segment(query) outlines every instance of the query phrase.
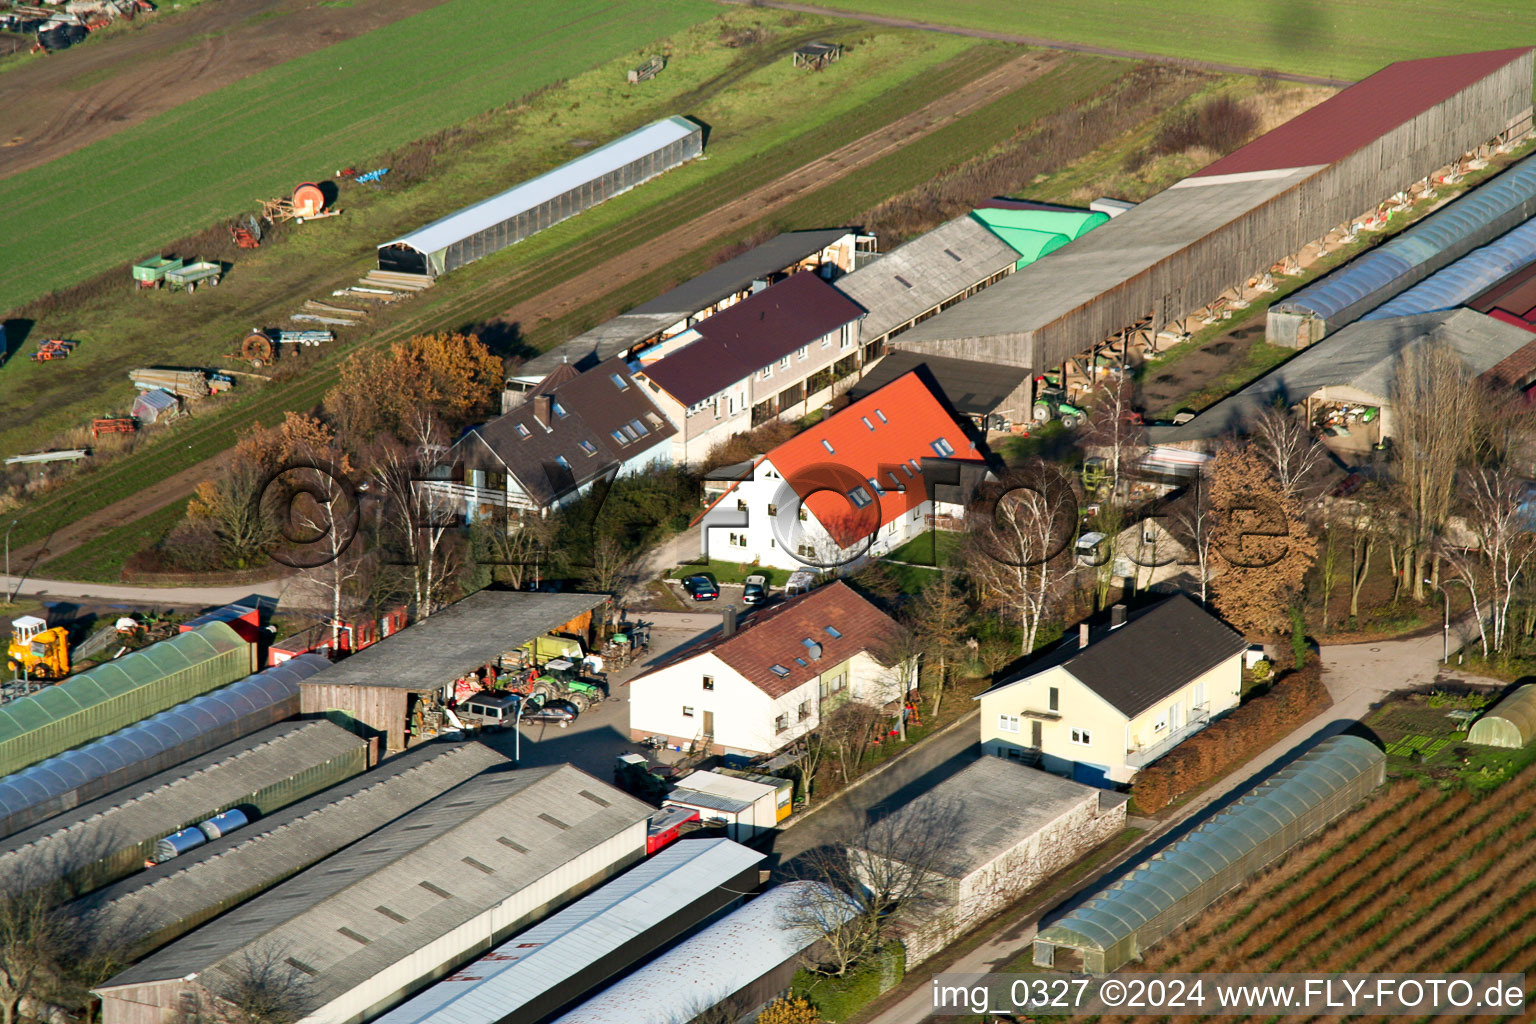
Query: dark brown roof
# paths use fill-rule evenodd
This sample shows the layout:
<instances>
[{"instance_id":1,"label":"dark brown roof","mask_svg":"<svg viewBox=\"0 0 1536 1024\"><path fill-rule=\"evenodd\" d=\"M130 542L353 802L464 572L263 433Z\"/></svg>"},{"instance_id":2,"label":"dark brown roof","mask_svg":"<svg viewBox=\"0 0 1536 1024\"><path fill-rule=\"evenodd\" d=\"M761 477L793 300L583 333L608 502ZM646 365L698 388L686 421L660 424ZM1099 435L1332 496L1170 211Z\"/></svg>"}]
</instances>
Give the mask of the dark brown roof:
<instances>
[{"instance_id":1,"label":"dark brown roof","mask_svg":"<svg viewBox=\"0 0 1536 1024\"><path fill-rule=\"evenodd\" d=\"M580 372L575 366L568 362L562 362L547 374L535 387L531 389L530 394L539 394L551 392L559 386L579 376Z\"/></svg>"},{"instance_id":2,"label":"dark brown roof","mask_svg":"<svg viewBox=\"0 0 1536 1024\"><path fill-rule=\"evenodd\" d=\"M987 692L994 692L1034 676L1045 669L1060 666L1130 719L1249 646L1244 637L1183 595L1176 595L1157 604L1131 613L1123 626L1091 637L1087 648L1080 648L1075 631L1050 653L1032 663L1024 672L994 686Z\"/></svg>"},{"instance_id":3,"label":"dark brown roof","mask_svg":"<svg viewBox=\"0 0 1536 1024\"><path fill-rule=\"evenodd\" d=\"M1529 48L1508 49L1396 62L1312 108L1198 172L1197 177L1333 164L1529 52Z\"/></svg>"},{"instance_id":4,"label":"dark brown roof","mask_svg":"<svg viewBox=\"0 0 1536 1024\"><path fill-rule=\"evenodd\" d=\"M536 412L539 403L532 394L517 408L466 434L455 446L455 457L465 468L504 471L512 475L535 502L544 507L677 433L634 379L621 358L614 358L556 384L547 393L552 400L550 422L542 423Z\"/></svg>"},{"instance_id":5,"label":"dark brown roof","mask_svg":"<svg viewBox=\"0 0 1536 1024\"><path fill-rule=\"evenodd\" d=\"M774 699L817 677L822 671L864 651L881 661L881 646L898 628L895 622L841 581L836 581L745 618L733 637L717 635L685 649L662 662L647 675L706 653L713 653ZM806 644L807 640L820 646L820 657ZM775 667L785 670L783 675L774 671Z\"/></svg>"},{"instance_id":6,"label":"dark brown roof","mask_svg":"<svg viewBox=\"0 0 1536 1024\"><path fill-rule=\"evenodd\" d=\"M694 325L701 339L646 367L643 373L685 405L693 405L865 314L863 309L813 272L800 272Z\"/></svg>"},{"instance_id":7,"label":"dark brown roof","mask_svg":"<svg viewBox=\"0 0 1536 1024\"><path fill-rule=\"evenodd\" d=\"M897 350L887 354L845 393L855 402L914 370L934 392L947 400L955 412L970 416L988 415L999 407L1030 375L1030 369L908 351Z\"/></svg>"}]
</instances>

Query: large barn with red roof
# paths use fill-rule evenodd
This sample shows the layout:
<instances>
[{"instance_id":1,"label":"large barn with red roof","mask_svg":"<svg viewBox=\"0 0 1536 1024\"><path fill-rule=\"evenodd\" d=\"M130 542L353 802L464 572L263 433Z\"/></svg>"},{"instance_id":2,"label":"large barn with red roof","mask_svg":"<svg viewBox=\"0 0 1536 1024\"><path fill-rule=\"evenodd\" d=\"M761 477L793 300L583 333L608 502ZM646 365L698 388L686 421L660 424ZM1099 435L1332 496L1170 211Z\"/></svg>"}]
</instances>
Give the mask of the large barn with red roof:
<instances>
[{"instance_id":1,"label":"large barn with red roof","mask_svg":"<svg viewBox=\"0 0 1536 1024\"><path fill-rule=\"evenodd\" d=\"M1392 64L1110 221L1098 229L891 340L894 348L1027 368L1040 375L1132 329L1149 325L1154 331L1189 314L1343 224L1373 211L1379 203L1482 146L1509 142L1531 131L1533 50L1522 48L1405 61ZM1030 402L1027 383L1004 409L1019 420Z\"/></svg>"},{"instance_id":2,"label":"large barn with red roof","mask_svg":"<svg viewBox=\"0 0 1536 1024\"><path fill-rule=\"evenodd\" d=\"M702 516L705 551L709 558L792 569L821 569L853 564L888 553L932 527L935 517L961 514L966 494L988 474L986 451L917 373L911 372L855 402L769 452L754 466L752 476L734 485Z\"/></svg>"}]
</instances>

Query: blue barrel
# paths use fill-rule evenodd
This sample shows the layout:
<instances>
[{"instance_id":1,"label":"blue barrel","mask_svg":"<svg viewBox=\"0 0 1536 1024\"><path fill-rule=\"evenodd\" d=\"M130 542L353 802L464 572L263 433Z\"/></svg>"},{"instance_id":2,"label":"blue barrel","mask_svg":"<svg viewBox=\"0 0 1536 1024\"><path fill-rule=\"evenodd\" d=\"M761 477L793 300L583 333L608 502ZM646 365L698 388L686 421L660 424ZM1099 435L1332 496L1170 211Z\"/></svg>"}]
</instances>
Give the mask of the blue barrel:
<instances>
[{"instance_id":1,"label":"blue barrel","mask_svg":"<svg viewBox=\"0 0 1536 1024\"><path fill-rule=\"evenodd\" d=\"M201 823L197 827L211 841L249 824L249 819L243 812L237 809L229 809Z\"/></svg>"},{"instance_id":2,"label":"blue barrel","mask_svg":"<svg viewBox=\"0 0 1536 1024\"><path fill-rule=\"evenodd\" d=\"M156 863L164 863L206 843L209 839L200 829L193 827L179 831L159 840L156 845L155 858Z\"/></svg>"}]
</instances>

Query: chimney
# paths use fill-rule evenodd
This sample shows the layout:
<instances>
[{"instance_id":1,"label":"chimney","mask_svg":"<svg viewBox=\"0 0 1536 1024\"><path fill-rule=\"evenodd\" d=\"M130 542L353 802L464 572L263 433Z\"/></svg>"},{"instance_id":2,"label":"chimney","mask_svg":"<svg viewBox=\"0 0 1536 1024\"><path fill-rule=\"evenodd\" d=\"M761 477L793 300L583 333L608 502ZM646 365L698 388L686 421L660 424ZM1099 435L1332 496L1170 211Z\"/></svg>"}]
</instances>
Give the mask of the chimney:
<instances>
[{"instance_id":1,"label":"chimney","mask_svg":"<svg viewBox=\"0 0 1536 1024\"><path fill-rule=\"evenodd\" d=\"M1082 622L1079 627L1079 650L1086 649L1089 645L1089 632L1090 630L1088 622Z\"/></svg>"},{"instance_id":2,"label":"chimney","mask_svg":"<svg viewBox=\"0 0 1536 1024\"><path fill-rule=\"evenodd\" d=\"M540 425L549 431L552 420L552 411L553 397L548 393L535 395L532 401L533 412Z\"/></svg>"},{"instance_id":3,"label":"chimney","mask_svg":"<svg viewBox=\"0 0 1536 1024\"><path fill-rule=\"evenodd\" d=\"M737 628L737 609L733 604L725 608L722 617L722 636L727 638L735 635Z\"/></svg>"},{"instance_id":4,"label":"chimney","mask_svg":"<svg viewBox=\"0 0 1536 1024\"><path fill-rule=\"evenodd\" d=\"M1126 607L1123 603L1117 603L1111 607L1111 622L1110 627L1112 630L1120 627L1125 624Z\"/></svg>"}]
</instances>

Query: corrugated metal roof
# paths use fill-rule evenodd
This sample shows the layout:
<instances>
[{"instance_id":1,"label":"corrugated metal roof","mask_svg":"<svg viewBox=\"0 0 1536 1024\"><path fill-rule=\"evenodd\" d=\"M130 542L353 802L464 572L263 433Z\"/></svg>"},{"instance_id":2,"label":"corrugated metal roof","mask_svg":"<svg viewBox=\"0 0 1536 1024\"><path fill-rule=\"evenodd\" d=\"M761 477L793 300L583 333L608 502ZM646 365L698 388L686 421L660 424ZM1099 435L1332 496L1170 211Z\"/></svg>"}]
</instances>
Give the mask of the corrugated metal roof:
<instances>
[{"instance_id":1,"label":"corrugated metal roof","mask_svg":"<svg viewBox=\"0 0 1536 1024\"><path fill-rule=\"evenodd\" d=\"M60 878L139 843L161 838L317 766L366 746L366 741L327 720L283 722L131 786L89 802L10 837L0 859L3 878Z\"/></svg>"},{"instance_id":2,"label":"corrugated metal roof","mask_svg":"<svg viewBox=\"0 0 1536 1024\"><path fill-rule=\"evenodd\" d=\"M1518 227L1491 243L1473 251L1433 274L1361 318L1366 321L1452 309L1459 306L1505 277L1536 261L1536 219Z\"/></svg>"},{"instance_id":3,"label":"corrugated metal roof","mask_svg":"<svg viewBox=\"0 0 1536 1024\"><path fill-rule=\"evenodd\" d=\"M1405 229L1402 233L1272 306L1275 311L1317 315L1335 330L1462 255L1512 229L1536 213L1536 158L1528 157Z\"/></svg>"},{"instance_id":4,"label":"corrugated metal roof","mask_svg":"<svg viewBox=\"0 0 1536 1024\"><path fill-rule=\"evenodd\" d=\"M702 132L700 126L682 117L674 116L656 121L589 152L546 173L379 246L405 245L424 253L435 252L522 213L688 136Z\"/></svg>"},{"instance_id":5,"label":"corrugated metal roof","mask_svg":"<svg viewBox=\"0 0 1536 1024\"><path fill-rule=\"evenodd\" d=\"M803 906L813 901L817 910L830 912L837 895L821 882L795 881L773 888L709 928L557 1019L556 1024L675 1024L680 1020L688 1020L744 989L779 966L794 959L819 938L818 930L798 923L804 920ZM824 895L807 897L816 888Z\"/></svg>"},{"instance_id":6,"label":"corrugated metal roof","mask_svg":"<svg viewBox=\"0 0 1536 1024\"><path fill-rule=\"evenodd\" d=\"M163 758L196 743L197 738L227 727L260 710L298 697L298 682L330 666L329 660L317 655L304 655L182 704L88 744L0 778L0 821L28 824L38 818L26 819L28 810L111 778L113 787L129 785L153 774L154 769L141 766L163 762ZM186 756L194 756L203 750L190 750Z\"/></svg>"},{"instance_id":7,"label":"corrugated metal roof","mask_svg":"<svg viewBox=\"0 0 1536 1024\"><path fill-rule=\"evenodd\" d=\"M838 289L869 312L861 324L861 336L867 340L878 337L1007 269L1018 261L1019 254L987 228L967 215L946 223L898 247L834 282Z\"/></svg>"},{"instance_id":8,"label":"corrugated metal roof","mask_svg":"<svg viewBox=\"0 0 1536 1024\"><path fill-rule=\"evenodd\" d=\"M866 366L864 375L850 386L846 393L852 401L860 400L909 372L915 372L936 395L942 396L958 413L969 416L980 416L992 413L1021 385L1028 379L1030 371L1026 368L898 350L881 357L872 367Z\"/></svg>"},{"instance_id":9,"label":"corrugated metal roof","mask_svg":"<svg viewBox=\"0 0 1536 1024\"><path fill-rule=\"evenodd\" d=\"M1399 61L1349 87L1198 172L1198 176L1238 174L1301 166L1335 163L1530 52L1528 47Z\"/></svg>"},{"instance_id":10,"label":"corrugated metal roof","mask_svg":"<svg viewBox=\"0 0 1536 1024\"><path fill-rule=\"evenodd\" d=\"M1326 739L1179 840L1138 865L1114 883L1063 916L1040 928L1037 941L1081 949L1106 951L1176 905L1181 898L1216 883L1225 869L1266 840L1283 834L1303 813L1348 790L1349 783L1363 775L1381 771L1386 757L1372 742L1359 737L1343 735Z\"/></svg>"},{"instance_id":11,"label":"corrugated metal roof","mask_svg":"<svg viewBox=\"0 0 1536 1024\"><path fill-rule=\"evenodd\" d=\"M436 800L168 946L98 987L101 991L137 984L173 980L237 963L245 950L279 947L314 972L303 1010L307 1012L347 995L383 971L440 940L568 862L636 826L641 843L651 807L567 764L479 775L452 798ZM473 940L465 936L461 945L438 947L444 964L473 948Z\"/></svg>"},{"instance_id":12,"label":"corrugated metal roof","mask_svg":"<svg viewBox=\"0 0 1536 1024\"><path fill-rule=\"evenodd\" d=\"M628 315L648 316L660 314L673 315L679 319L708 308L730 295L747 290L755 281L765 279L808 258L851 232L850 228L832 228L785 232L709 270L654 299L635 307Z\"/></svg>"},{"instance_id":13,"label":"corrugated metal roof","mask_svg":"<svg viewBox=\"0 0 1536 1024\"><path fill-rule=\"evenodd\" d=\"M539 924L519 934L396 1009L377 1019L374 1024L494 1024L555 987L571 986L576 992L598 980L581 976L643 934L765 860L765 855L726 839L684 839Z\"/></svg>"}]
</instances>

